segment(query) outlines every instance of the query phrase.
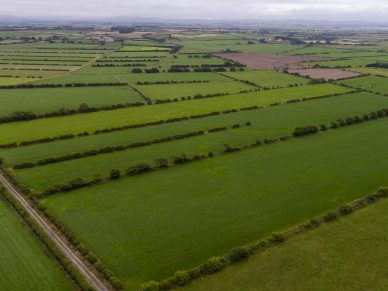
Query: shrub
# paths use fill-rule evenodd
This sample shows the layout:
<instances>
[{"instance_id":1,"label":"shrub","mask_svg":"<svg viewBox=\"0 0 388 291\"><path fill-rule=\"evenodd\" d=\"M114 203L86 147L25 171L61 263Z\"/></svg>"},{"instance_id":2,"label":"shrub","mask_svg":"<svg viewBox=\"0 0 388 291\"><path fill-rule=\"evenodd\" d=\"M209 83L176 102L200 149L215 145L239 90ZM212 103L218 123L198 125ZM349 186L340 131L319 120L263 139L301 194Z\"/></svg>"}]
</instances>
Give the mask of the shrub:
<instances>
[{"instance_id":1,"label":"shrub","mask_svg":"<svg viewBox=\"0 0 388 291\"><path fill-rule=\"evenodd\" d=\"M158 291L160 290L160 286L158 282L152 281L148 281L148 282L143 284L142 286L142 290L145 291Z\"/></svg>"},{"instance_id":2,"label":"shrub","mask_svg":"<svg viewBox=\"0 0 388 291\"><path fill-rule=\"evenodd\" d=\"M143 72L142 69L138 68L134 68L133 70L132 68L132 73L142 73Z\"/></svg>"},{"instance_id":3,"label":"shrub","mask_svg":"<svg viewBox=\"0 0 388 291\"><path fill-rule=\"evenodd\" d=\"M176 285L181 286L182 286L190 282L191 278L188 272L189 271L184 270L182 271L178 271L174 274L173 281Z\"/></svg>"},{"instance_id":4,"label":"shrub","mask_svg":"<svg viewBox=\"0 0 388 291\"><path fill-rule=\"evenodd\" d=\"M236 262L238 262L244 260L249 257L250 253L248 249L246 247L242 246L241 247L237 247L232 249L228 254L227 256L229 261L233 263Z\"/></svg>"},{"instance_id":5,"label":"shrub","mask_svg":"<svg viewBox=\"0 0 388 291\"><path fill-rule=\"evenodd\" d=\"M112 180L119 179L121 176L121 172L118 170L112 169L110 173L110 179Z\"/></svg>"},{"instance_id":6,"label":"shrub","mask_svg":"<svg viewBox=\"0 0 388 291\"><path fill-rule=\"evenodd\" d=\"M272 235L271 240L274 242L280 243L285 241L285 237L284 234L278 232L274 232Z\"/></svg>"},{"instance_id":7,"label":"shrub","mask_svg":"<svg viewBox=\"0 0 388 291\"><path fill-rule=\"evenodd\" d=\"M296 127L293 133L294 136L298 137L306 135L314 134L318 132L318 128L315 126L306 126L302 127Z\"/></svg>"},{"instance_id":8,"label":"shrub","mask_svg":"<svg viewBox=\"0 0 388 291\"><path fill-rule=\"evenodd\" d=\"M126 170L126 175L129 176L135 175L147 172L149 172L151 169L150 165L149 165L145 163L141 163L130 167Z\"/></svg>"},{"instance_id":9,"label":"shrub","mask_svg":"<svg viewBox=\"0 0 388 291\"><path fill-rule=\"evenodd\" d=\"M337 214L335 212L331 211L329 212L325 215L324 215L323 219L325 222L329 222L335 220L337 218Z\"/></svg>"},{"instance_id":10,"label":"shrub","mask_svg":"<svg viewBox=\"0 0 388 291\"><path fill-rule=\"evenodd\" d=\"M343 215L347 215L351 213L352 211L353 213L353 208L351 206L347 205L342 205L341 207L340 205L339 212Z\"/></svg>"},{"instance_id":11,"label":"shrub","mask_svg":"<svg viewBox=\"0 0 388 291\"><path fill-rule=\"evenodd\" d=\"M213 257L211 258L200 266L200 269L201 273L206 274L214 273L220 270L224 267L226 262L225 261L223 258L219 257Z\"/></svg>"}]
</instances>

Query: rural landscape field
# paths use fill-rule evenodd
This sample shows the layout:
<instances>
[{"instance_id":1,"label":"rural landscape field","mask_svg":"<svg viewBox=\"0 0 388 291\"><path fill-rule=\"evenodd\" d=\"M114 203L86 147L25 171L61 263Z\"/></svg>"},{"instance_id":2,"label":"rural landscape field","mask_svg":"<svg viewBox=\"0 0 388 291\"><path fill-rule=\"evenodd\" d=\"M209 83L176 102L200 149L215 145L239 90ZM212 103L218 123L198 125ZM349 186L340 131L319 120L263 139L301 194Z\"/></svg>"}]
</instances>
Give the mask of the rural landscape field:
<instances>
[{"instance_id":1,"label":"rural landscape field","mask_svg":"<svg viewBox=\"0 0 388 291\"><path fill-rule=\"evenodd\" d=\"M388 290L387 260L388 182L388 30L369 28L360 29L330 28L262 28L253 26L144 24L132 25L4 25L0 30L0 290L278 290Z\"/></svg>"}]
</instances>

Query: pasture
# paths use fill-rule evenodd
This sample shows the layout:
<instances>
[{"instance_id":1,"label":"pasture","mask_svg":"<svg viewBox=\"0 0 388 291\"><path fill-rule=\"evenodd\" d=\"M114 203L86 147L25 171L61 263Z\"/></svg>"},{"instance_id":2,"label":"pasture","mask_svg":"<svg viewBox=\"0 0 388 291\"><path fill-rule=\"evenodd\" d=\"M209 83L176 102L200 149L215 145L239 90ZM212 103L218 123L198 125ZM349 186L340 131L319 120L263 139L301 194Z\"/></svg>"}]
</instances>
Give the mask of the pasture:
<instances>
[{"instance_id":1,"label":"pasture","mask_svg":"<svg viewBox=\"0 0 388 291\"><path fill-rule=\"evenodd\" d=\"M133 26L140 31L121 33L122 27L74 27L16 27L0 29L0 86L29 83L34 88L0 88L0 164L36 208L44 210L50 220L54 219L81 254L113 283L110 272L124 284L124 290L139 290L142 283L151 280L160 281L180 270L195 267L214 256L223 255L235 247L252 243L273 233L287 229L387 185L386 172L388 109L386 70L366 67L370 64L388 60L386 34L382 29L377 32L265 29L198 27ZM205 276L186 288L194 290L285 290L336 289L339 278L345 278L343 287L360 286L364 289L380 289L386 282L382 269L385 253L376 258L385 238L384 234L377 238L378 230L384 232L383 215L375 225L373 217L386 209L385 203L328 225L211 276ZM10 209L0 201L0 252L6 256L0 262L0 289L19 290L71 290L70 282ZM353 234L363 234L367 239L353 238ZM350 255L360 251L371 257ZM372 260L381 268L370 267Z\"/></svg>"},{"instance_id":2,"label":"pasture","mask_svg":"<svg viewBox=\"0 0 388 291\"><path fill-rule=\"evenodd\" d=\"M4 143L17 142L54 136L72 133L78 133L86 131L90 131L118 126L148 122L188 116L232 109L239 109L243 107L254 106L267 106L273 103L302 98L324 96L334 94L343 94L349 92L349 89L330 84L319 84L307 86L263 91L243 94L178 102L134 108L130 108L111 111L106 111L53 118L35 120L31 121L5 124L0 125L0 140Z\"/></svg>"},{"instance_id":3,"label":"pasture","mask_svg":"<svg viewBox=\"0 0 388 291\"><path fill-rule=\"evenodd\" d=\"M385 133L388 120L384 119L300 139L296 139L274 145L261 147L144 175L137 176L69 193L51 196L41 202L112 269L131 289L147 279L160 280L180 269L194 267L212 256L224 254L232 248L259 239L275 231L285 229L373 191L386 183L385 173L388 167L380 162L388 154L386 145L387 139Z\"/></svg>"},{"instance_id":4,"label":"pasture","mask_svg":"<svg viewBox=\"0 0 388 291\"><path fill-rule=\"evenodd\" d=\"M248 81L253 83L257 85L257 86L269 88L276 87L283 87L299 85L303 85L307 84L309 80L304 78L295 76L288 74L275 71L266 70L258 71L252 70L254 71L234 72L227 72L222 74L224 75L236 79L243 81Z\"/></svg>"},{"instance_id":5,"label":"pasture","mask_svg":"<svg viewBox=\"0 0 388 291\"><path fill-rule=\"evenodd\" d=\"M277 247L272 248L251 258L246 262L229 267L218 274L201 279L182 289L189 291L224 290L252 290L259 286L265 290L333 290L339 288L353 290L359 289L370 290L383 290L388 283L384 270L385 263L388 258L385 246L388 238L387 233L382 231L386 226L388 207L388 201L381 201L376 205L372 205L338 221L321 227Z\"/></svg>"},{"instance_id":6,"label":"pasture","mask_svg":"<svg viewBox=\"0 0 388 291\"><path fill-rule=\"evenodd\" d=\"M82 104L86 104L92 107L98 107L110 105L132 103L145 101L140 96L140 95L127 86L108 86L104 87L88 87L66 88L43 88L21 89L0 89L0 116L5 116L16 111L30 111L34 113L41 114L59 110L60 108L76 109Z\"/></svg>"},{"instance_id":7,"label":"pasture","mask_svg":"<svg viewBox=\"0 0 388 291\"><path fill-rule=\"evenodd\" d=\"M388 94L388 85L387 78L378 76L364 76L366 77L354 78L356 79L344 80L340 82L344 84L346 84L345 85L366 90L384 94Z\"/></svg>"}]
</instances>

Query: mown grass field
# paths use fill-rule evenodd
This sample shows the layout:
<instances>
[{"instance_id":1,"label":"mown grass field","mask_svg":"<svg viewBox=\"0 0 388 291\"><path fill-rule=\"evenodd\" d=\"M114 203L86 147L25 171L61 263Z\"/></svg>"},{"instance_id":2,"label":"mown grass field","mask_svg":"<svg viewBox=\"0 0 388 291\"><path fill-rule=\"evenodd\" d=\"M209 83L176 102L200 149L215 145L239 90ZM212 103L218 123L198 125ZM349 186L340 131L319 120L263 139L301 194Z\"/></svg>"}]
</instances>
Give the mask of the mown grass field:
<instances>
[{"instance_id":1,"label":"mown grass field","mask_svg":"<svg viewBox=\"0 0 388 291\"><path fill-rule=\"evenodd\" d=\"M0 289L5 290L32 290L36 291L45 290L75 290L59 267L48 254L45 253L37 239L33 236L27 228L5 202L0 197L0 251L1 255L0 264Z\"/></svg>"},{"instance_id":2,"label":"mown grass field","mask_svg":"<svg viewBox=\"0 0 388 291\"><path fill-rule=\"evenodd\" d=\"M92 107L99 107L107 105L122 104L140 102L145 101L139 94L127 86L107 86L105 87L88 87L66 88L43 88L21 89L17 90L11 89L0 89L0 116L4 116L17 111L30 111L41 114L58 110L61 108L76 109L84 103Z\"/></svg>"},{"instance_id":3,"label":"mown grass field","mask_svg":"<svg viewBox=\"0 0 388 291\"><path fill-rule=\"evenodd\" d=\"M369 206L338 221L314 230L277 247L272 248L251 258L246 262L230 267L219 273L196 281L181 290L191 291L208 290L257 290L258 286L262 290L384 290L388 284L385 267L388 256L386 245L388 235L384 231L388 217L388 201L384 200L375 205Z\"/></svg>"},{"instance_id":4,"label":"mown grass field","mask_svg":"<svg viewBox=\"0 0 388 291\"><path fill-rule=\"evenodd\" d=\"M137 282L152 279L161 279L179 269L191 267L214 255L225 253L231 248L265 236L273 231L283 229L344 203L364 195L386 183L385 173L388 167L380 162L387 153L385 132L388 120L384 119L352 127L332 131L316 136L253 149L155 173L129 178L99 186L52 197L45 200L44 204L97 254L113 270L131 286ZM164 229L163 233L158 233L156 229ZM111 241L107 237L116 238Z\"/></svg>"},{"instance_id":5,"label":"mown grass field","mask_svg":"<svg viewBox=\"0 0 388 291\"><path fill-rule=\"evenodd\" d=\"M44 119L25 122L13 123L0 125L0 140L4 143L42 138L70 133L76 133L93 130L128 124L133 124L178 117L182 117L186 116L230 109L237 109L248 106L266 106L276 102L282 102L294 99L308 97L321 96L339 93L345 93L350 91L349 89L330 84L320 84L308 86L271 90L228 96L186 101L169 104L154 105L138 108L131 108L118 110L76 115L64 117Z\"/></svg>"}]
</instances>

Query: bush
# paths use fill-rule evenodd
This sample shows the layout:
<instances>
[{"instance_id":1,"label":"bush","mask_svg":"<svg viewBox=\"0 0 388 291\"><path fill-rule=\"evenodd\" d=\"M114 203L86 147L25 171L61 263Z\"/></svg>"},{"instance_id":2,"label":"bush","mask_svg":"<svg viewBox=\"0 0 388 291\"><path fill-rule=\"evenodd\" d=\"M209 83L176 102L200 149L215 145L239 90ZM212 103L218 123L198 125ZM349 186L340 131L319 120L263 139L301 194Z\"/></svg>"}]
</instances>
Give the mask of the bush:
<instances>
[{"instance_id":1,"label":"bush","mask_svg":"<svg viewBox=\"0 0 388 291\"><path fill-rule=\"evenodd\" d=\"M335 212L331 211L329 212L325 215L324 215L323 219L325 222L329 222L335 220L337 218L337 214Z\"/></svg>"},{"instance_id":2,"label":"bush","mask_svg":"<svg viewBox=\"0 0 388 291\"><path fill-rule=\"evenodd\" d=\"M148 281L148 282L143 284L142 286L142 290L145 291L158 291L160 290L160 286L158 282L152 281Z\"/></svg>"},{"instance_id":3,"label":"bush","mask_svg":"<svg viewBox=\"0 0 388 291\"><path fill-rule=\"evenodd\" d=\"M232 263L237 262L244 260L249 257L250 253L248 249L246 247L242 246L241 247L237 247L233 249L229 252L227 256L229 261Z\"/></svg>"},{"instance_id":4,"label":"bush","mask_svg":"<svg viewBox=\"0 0 388 291\"><path fill-rule=\"evenodd\" d=\"M303 127L298 127L294 129L293 135L297 137L313 134L318 133L318 128L315 126L305 126Z\"/></svg>"},{"instance_id":5,"label":"bush","mask_svg":"<svg viewBox=\"0 0 388 291\"><path fill-rule=\"evenodd\" d=\"M121 176L121 172L118 170L112 169L110 173L110 179L113 180L119 179Z\"/></svg>"},{"instance_id":6,"label":"bush","mask_svg":"<svg viewBox=\"0 0 388 291\"><path fill-rule=\"evenodd\" d=\"M274 232L272 235L271 240L274 242L280 243L285 241L285 237L284 234L278 232Z\"/></svg>"},{"instance_id":7,"label":"bush","mask_svg":"<svg viewBox=\"0 0 388 291\"><path fill-rule=\"evenodd\" d=\"M142 73L143 72L142 69L138 68L134 68L133 70L132 68L132 73Z\"/></svg>"},{"instance_id":8,"label":"bush","mask_svg":"<svg viewBox=\"0 0 388 291\"><path fill-rule=\"evenodd\" d=\"M347 205L342 205L341 207L340 205L339 212L343 215L347 215L351 213L352 211L353 213L353 208L351 206Z\"/></svg>"},{"instance_id":9,"label":"bush","mask_svg":"<svg viewBox=\"0 0 388 291\"><path fill-rule=\"evenodd\" d=\"M190 282L191 278L188 272L189 271L184 270L182 271L178 271L174 274L173 281L176 285L181 286L182 286Z\"/></svg>"},{"instance_id":10,"label":"bush","mask_svg":"<svg viewBox=\"0 0 388 291\"><path fill-rule=\"evenodd\" d=\"M147 172L151 171L151 166L145 163L141 163L130 167L126 170L126 174L127 176L131 176Z\"/></svg>"},{"instance_id":11,"label":"bush","mask_svg":"<svg viewBox=\"0 0 388 291\"><path fill-rule=\"evenodd\" d=\"M200 266L200 269L201 273L206 274L214 273L220 270L224 267L226 262L225 261L223 258L219 257L213 257L211 258Z\"/></svg>"}]
</instances>

